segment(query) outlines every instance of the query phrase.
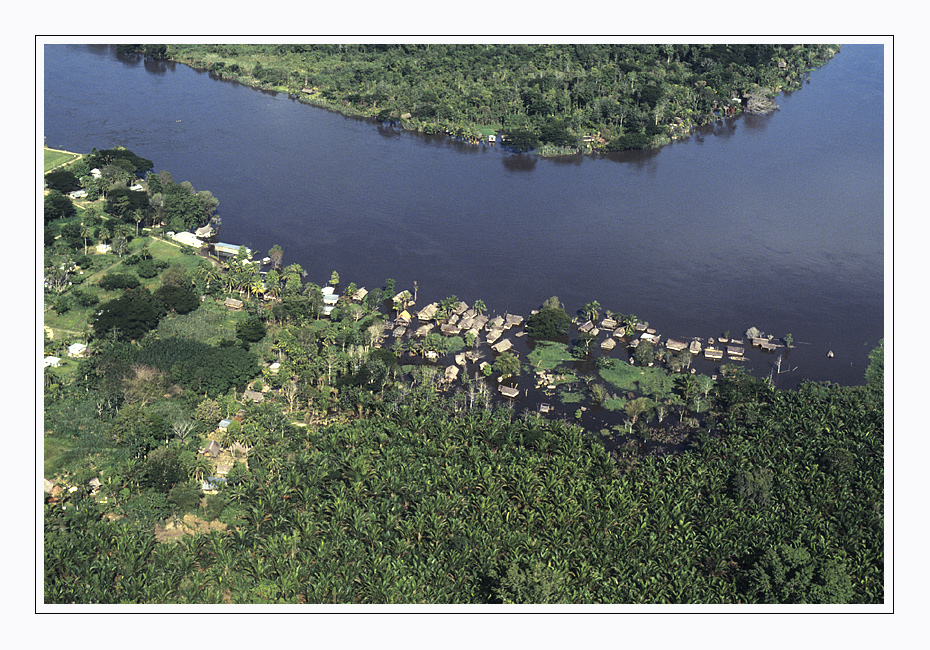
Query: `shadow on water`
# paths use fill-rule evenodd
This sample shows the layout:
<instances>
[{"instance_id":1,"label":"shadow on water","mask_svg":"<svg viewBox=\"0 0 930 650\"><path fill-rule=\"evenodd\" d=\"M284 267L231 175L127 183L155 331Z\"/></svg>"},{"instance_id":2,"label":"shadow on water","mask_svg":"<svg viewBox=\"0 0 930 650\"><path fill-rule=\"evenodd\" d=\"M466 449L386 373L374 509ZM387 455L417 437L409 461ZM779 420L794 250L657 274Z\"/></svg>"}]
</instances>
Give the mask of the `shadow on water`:
<instances>
[{"instance_id":1,"label":"shadow on water","mask_svg":"<svg viewBox=\"0 0 930 650\"><path fill-rule=\"evenodd\" d=\"M535 156L527 154L514 154L509 156L503 156L501 159L502 164L505 169L512 172L529 172L535 170L539 159Z\"/></svg>"}]
</instances>

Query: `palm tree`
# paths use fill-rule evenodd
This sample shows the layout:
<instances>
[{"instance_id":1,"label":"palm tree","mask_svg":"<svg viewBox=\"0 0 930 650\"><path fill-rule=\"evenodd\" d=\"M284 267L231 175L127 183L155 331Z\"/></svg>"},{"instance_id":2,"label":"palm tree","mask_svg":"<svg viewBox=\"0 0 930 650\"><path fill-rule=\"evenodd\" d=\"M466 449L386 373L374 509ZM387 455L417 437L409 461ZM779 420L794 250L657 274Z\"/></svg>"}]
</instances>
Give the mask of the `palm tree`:
<instances>
[{"instance_id":1,"label":"palm tree","mask_svg":"<svg viewBox=\"0 0 930 650\"><path fill-rule=\"evenodd\" d=\"M215 265L207 260L202 260L198 265L197 272L200 278L205 283L205 289L208 293L209 291L211 283L219 279L220 275Z\"/></svg>"},{"instance_id":2,"label":"palm tree","mask_svg":"<svg viewBox=\"0 0 930 650\"><path fill-rule=\"evenodd\" d=\"M487 309L486 305L484 301L479 299L474 302L473 306L473 310L479 315L483 314Z\"/></svg>"},{"instance_id":3,"label":"palm tree","mask_svg":"<svg viewBox=\"0 0 930 650\"><path fill-rule=\"evenodd\" d=\"M582 313L587 320L594 322L597 318L599 314L601 306L597 300L588 303L584 305L582 309Z\"/></svg>"},{"instance_id":4,"label":"palm tree","mask_svg":"<svg viewBox=\"0 0 930 650\"><path fill-rule=\"evenodd\" d=\"M90 224L86 218L81 220L80 227L80 234L83 239L84 243L84 254L87 255L87 240L90 235L91 231Z\"/></svg>"},{"instance_id":5,"label":"palm tree","mask_svg":"<svg viewBox=\"0 0 930 650\"><path fill-rule=\"evenodd\" d=\"M264 295L264 283L262 280L261 276L255 276L252 280L250 284L249 288L252 294L259 295Z\"/></svg>"},{"instance_id":6,"label":"palm tree","mask_svg":"<svg viewBox=\"0 0 930 650\"><path fill-rule=\"evenodd\" d=\"M136 236L140 235L139 234L139 224L143 219L144 215L143 210L137 209L132 212L132 217L136 224Z\"/></svg>"},{"instance_id":7,"label":"palm tree","mask_svg":"<svg viewBox=\"0 0 930 650\"><path fill-rule=\"evenodd\" d=\"M202 481L204 476L208 473L213 471L213 462L205 456L199 454L191 464L189 469L191 478Z\"/></svg>"},{"instance_id":8,"label":"palm tree","mask_svg":"<svg viewBox=\"0 0 930 650\"><path fill-rule=\"evenodd\" d=\"M280 275L274 268L265 275L265 282L264 295L269 296L275 299L279 297L281 292Z\"/></svg>"},{"instance_id":9,"label":"palm tree","mask_svg":"<svg viewBox=\"0 0 930 650\"><path fill-rule=\"evenodd\" d=\"M635 326L639 321L638 317L632 314L629 314L623 318L623 323L626 329L626 335L632 335Z\"/></svg>"}]
</instances>

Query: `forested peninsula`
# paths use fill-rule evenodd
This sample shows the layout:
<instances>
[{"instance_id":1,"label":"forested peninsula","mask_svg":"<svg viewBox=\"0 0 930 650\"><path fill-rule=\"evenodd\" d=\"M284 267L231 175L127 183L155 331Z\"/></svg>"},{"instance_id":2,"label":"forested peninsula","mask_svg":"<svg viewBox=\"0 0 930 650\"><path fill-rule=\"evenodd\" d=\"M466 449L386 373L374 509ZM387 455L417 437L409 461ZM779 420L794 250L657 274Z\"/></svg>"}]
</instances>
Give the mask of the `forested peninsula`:
<instances>
[{"instance_id":1,"label":"forested peninsula","mask_svg":"<svg viewBox=\"0 0 930 650\"><path fill-rule=\"evenodd\" d=\"M861 387L808 382L790 391L724 362L714 378L689 372L690 348L661 343L632 315L591 302L577 309L550 296L528 318L490 317L499 306L462 302L454 295L432 302L427 287L397 287L393 278L365 290L335 271L330 278L309 278L280 245L263 254L214 242L218 200L127 149L111 148L81 156L47 150L45 199L43 591L45 604L340 603L452 604L461 603L744 603L884 603L884 347L875 349ZM557 400L617 410L628 446L609 449L601 432L586 429L574 418L515 408L502 389L506 378L543 372ZM490 344L492 325L533 341L528 357ZM592 346L594 321L617 347ZM596 369L594 376L577 376L574 362L588 359ZM672 438L685 444L653 447L646 443Z\"/></svg>"},{"instance_id":2,"label":"forested peninsula","mask_svg":"<svg viewBox=\"0 0 930 650\"><path fill-rule=\"evenodd\" d=\"M829 61L840 50L840 45L726 44L695 45L599 44L544 45L538 44L399 44L119 45L120 52L178 61L225 79L290 94L301 101L349 115L371 118L420 132L446 134L476 143L492 139L516 151L533 151L543 156L653 148L688 135L692 129L745 111L766 112L776 108L773 99L777 93L799 89L810 71Z\"/></svg>"}]
</instances>

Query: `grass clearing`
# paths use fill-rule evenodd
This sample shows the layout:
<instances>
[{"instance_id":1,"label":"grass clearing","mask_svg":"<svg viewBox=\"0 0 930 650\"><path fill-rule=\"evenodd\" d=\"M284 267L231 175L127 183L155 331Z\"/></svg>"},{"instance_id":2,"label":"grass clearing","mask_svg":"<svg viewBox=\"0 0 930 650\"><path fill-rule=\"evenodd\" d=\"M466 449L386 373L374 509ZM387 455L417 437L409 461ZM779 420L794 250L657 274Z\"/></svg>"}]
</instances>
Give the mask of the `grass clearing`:
<instances>
[{"instance_id":1,"label":"grass clearing","mask_svg":"<svg viewBox=\"0 0 930 650\"><path fill-rule=\"evenodd\" d=\"M66 439L50 436L46 436L44 440L43 459L43 470L46 477L54 476L58 469L62 467L65 459L68 453L74 446L74 440Z\"/></svg>"},{"instance_id":2,"label":"grass clearing","mask_svg":"<svg viewBox=\"0 0 930 650\"><path fill-rule=\"evenodd\" d=\"M236 324L247 317L246 312L235 312L228 309L220 303L208 299L197 309L185 315L170 314L166 315L159 324L156 330L160 338L175 337L198 341L212 345L218 345L222 340L236 339Z\"/></svg>"},{"instance_id":3,"label":"grass clearing","mask_svg":"<svg viewBox=\"0 0 930 650\"><path fill-rule=\"evenodd\" d=\"M618 360L613 360L611 364L607 367L599 369L599 376L612 386L621 390L642 394L653 395L661 397L673 397L672 389L674 384L672 378L664 368L658 366L645 368L628 364Z\"/></svg>"},{"instance_id":4,"label":"grass clearing","mask_svg":"<svg viewBox=\"0 0 930 650\"><path fill-rule=\"evenodd\" d=\"M564 362L569 361L574 361L575 359L571 354L567 345L559 342L543 341L538 341L534 349L526 356L534 370L548 371L554 369Z\"/></svg>"},{"instance_id":5,"label":"grass clearing","mask_svg":"<svg viewBox=\"0 0 930 650\"><path fill-rule=\"evenodd\" d=\"M44 148L44 172L47 172L58 167L69 164L81 158L81 154L60 150Z\"/></svg>"}]
</instances>

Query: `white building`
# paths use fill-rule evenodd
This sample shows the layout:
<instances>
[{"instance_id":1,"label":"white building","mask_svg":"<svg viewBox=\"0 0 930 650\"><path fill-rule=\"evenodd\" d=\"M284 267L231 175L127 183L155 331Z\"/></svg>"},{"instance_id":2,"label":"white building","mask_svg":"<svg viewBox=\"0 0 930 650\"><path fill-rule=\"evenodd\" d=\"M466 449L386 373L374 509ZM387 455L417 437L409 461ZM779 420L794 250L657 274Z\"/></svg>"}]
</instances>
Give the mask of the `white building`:
<instances>
[{"instance_id":1,"label":"white building","mask_svg":"<svg viewBox=\"0 0 930 650\"><path fill-rule=\"evenodd\" d=\"M184 231L185 232L173 233L169 233L169 236L173 239L178 242L192 247L198 249L202 247L203 243L197 236L190 232Z\"/></svg>"}]
</instances>

